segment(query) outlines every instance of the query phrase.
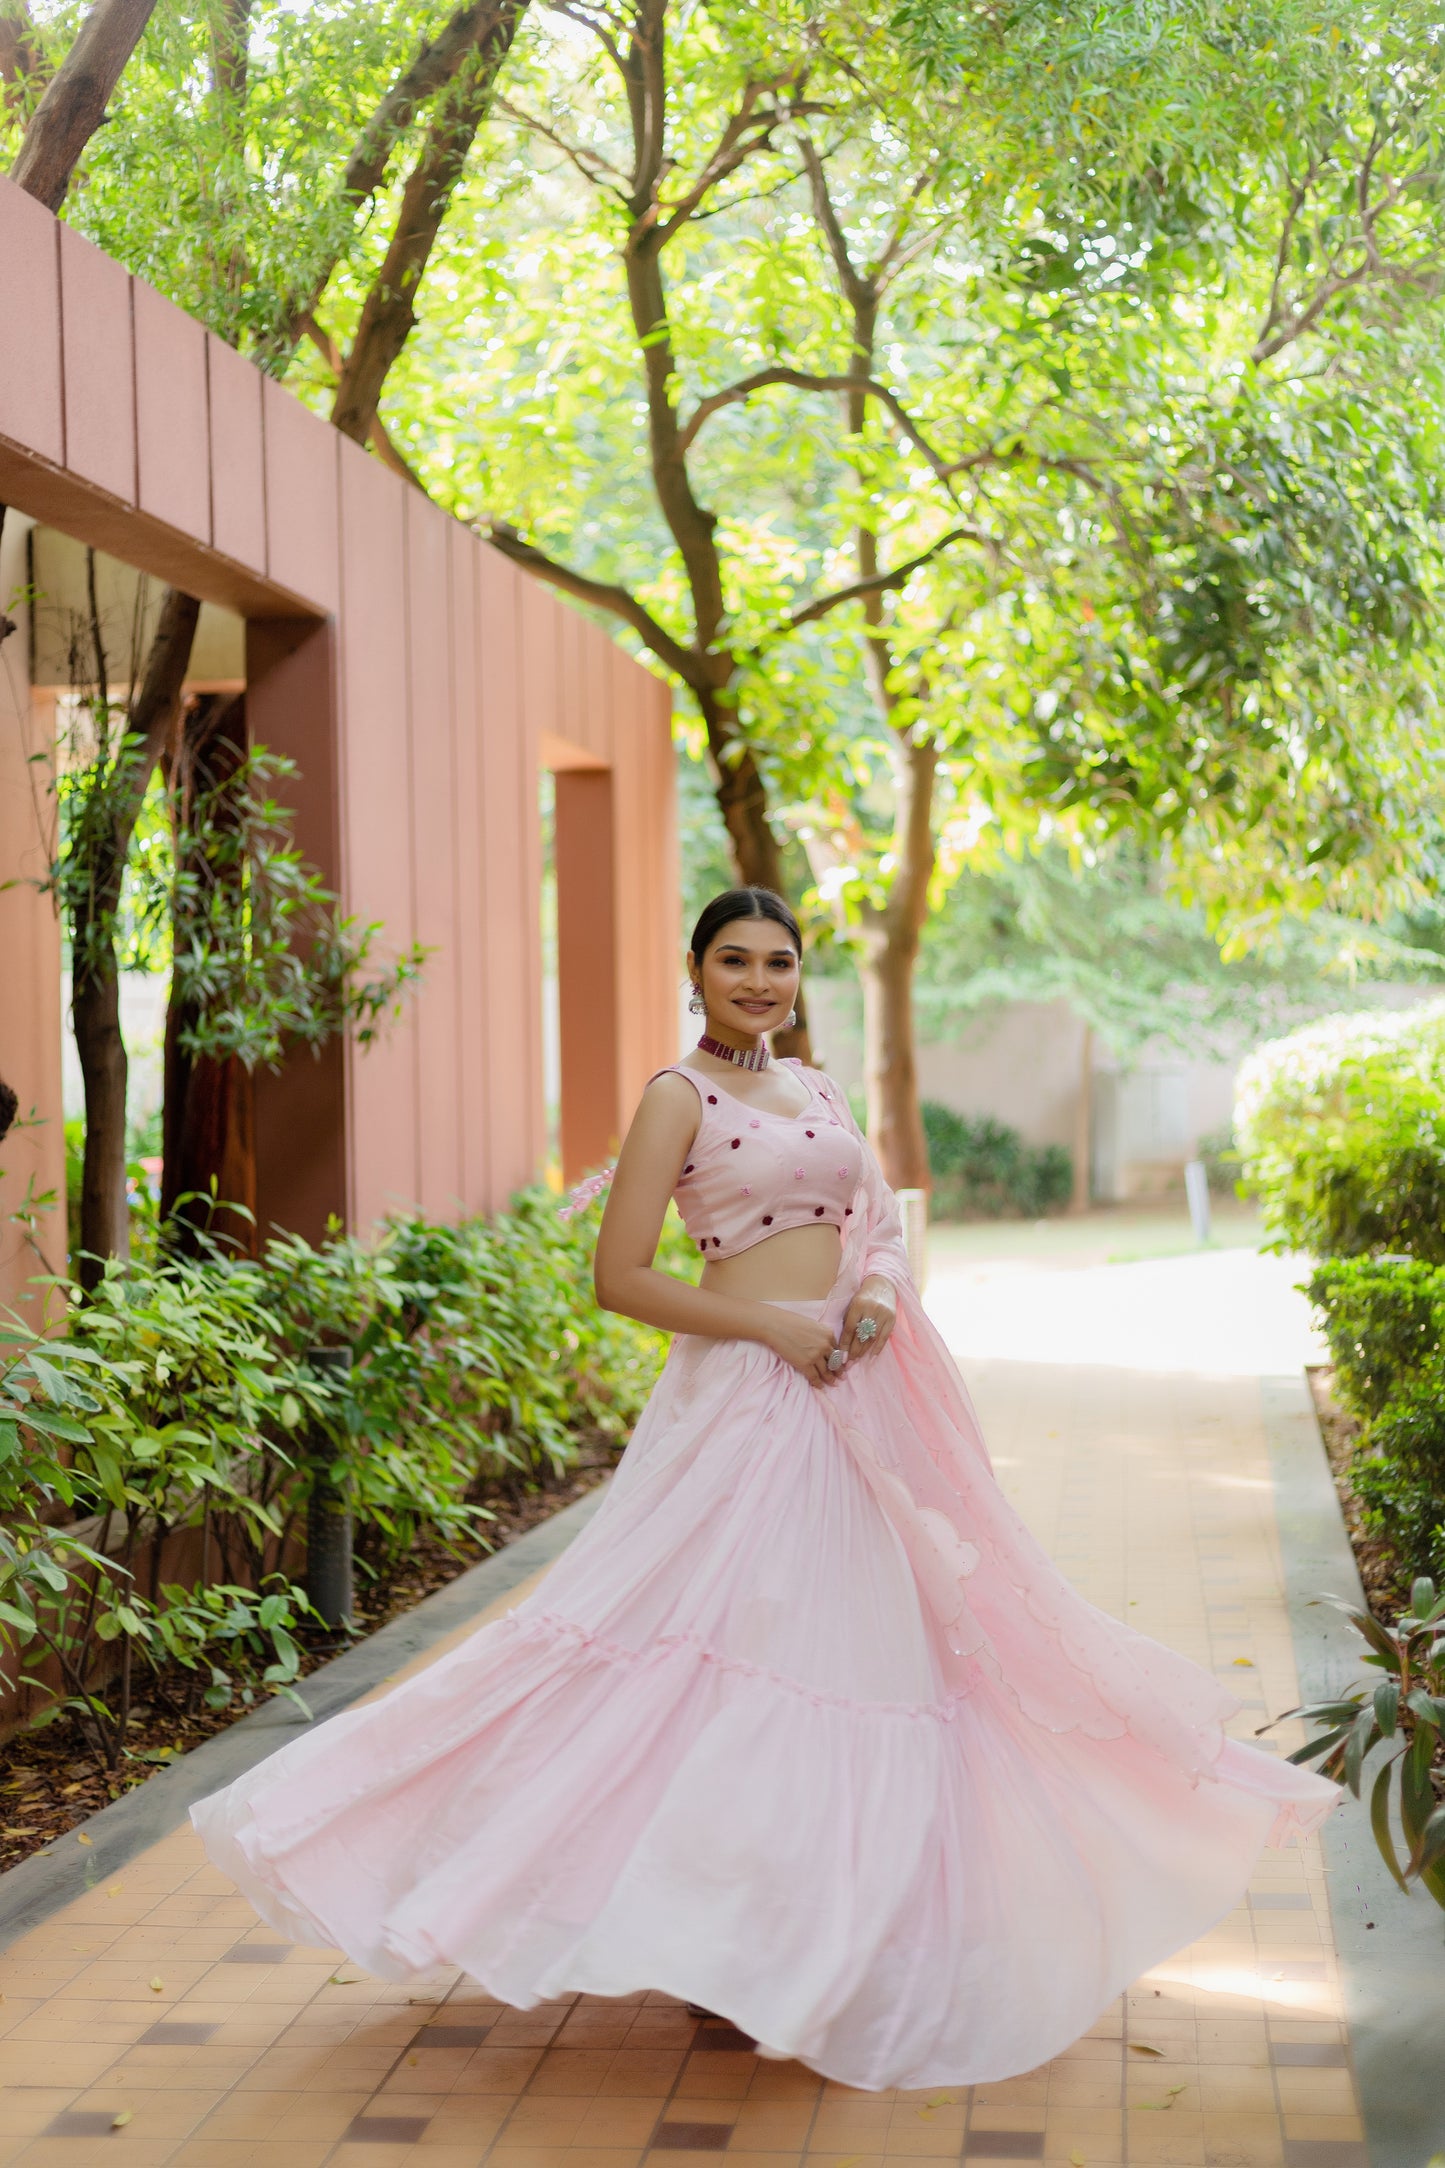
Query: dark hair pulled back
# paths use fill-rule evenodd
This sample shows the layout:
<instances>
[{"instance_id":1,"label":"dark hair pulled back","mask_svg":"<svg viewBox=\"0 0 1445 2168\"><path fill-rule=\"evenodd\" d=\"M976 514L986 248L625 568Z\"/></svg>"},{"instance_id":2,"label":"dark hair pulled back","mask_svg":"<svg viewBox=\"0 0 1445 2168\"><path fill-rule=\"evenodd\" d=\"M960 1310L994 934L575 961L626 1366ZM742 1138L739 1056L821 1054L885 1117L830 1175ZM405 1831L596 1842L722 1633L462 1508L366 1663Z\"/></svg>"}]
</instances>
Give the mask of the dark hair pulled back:
<instances>
[{"instance_id":1,"label":"dark hair pulled back","mask_svg":"<svg viewBox=\"0 0 1445 2168\"><path fill-rule=\"evenodd\" d=\"M690 948L699 968L708 950L726 925L741 919L770 919L783 929L800 958L803 950L802 935L795 915L783 897L767 887L752 885L728 890L710 900L701 913L693 930Z\"/></svg>"}]
</instances>

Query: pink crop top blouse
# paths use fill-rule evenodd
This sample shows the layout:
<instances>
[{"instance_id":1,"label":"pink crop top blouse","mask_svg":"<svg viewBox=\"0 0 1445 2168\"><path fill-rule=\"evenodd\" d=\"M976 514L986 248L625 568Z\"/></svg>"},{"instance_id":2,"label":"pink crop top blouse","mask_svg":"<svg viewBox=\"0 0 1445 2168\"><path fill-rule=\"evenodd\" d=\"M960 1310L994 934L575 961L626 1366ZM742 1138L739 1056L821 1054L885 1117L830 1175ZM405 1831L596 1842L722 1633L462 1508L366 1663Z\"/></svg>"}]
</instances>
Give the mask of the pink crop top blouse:
<instances>
[{"instance_id":1,"label":"pink crop top blouse","mask_svg":"<svg viewBox=\"0 0 1445 2168\"><path fill-rule=\"evenodd\" d=\"M674 1193L687 1231L702 1254L719 1259L733 1256L778 1232L805 1225L828 1224L845 1233L864 1168L863 1146L829 1097L839 1087L790 1059L787 1064L809 1089L809 1101L796 1116L756 1110L727 1092L720 1082L677 1064L671 1072L686 1077L698 1092L702 1118Z\"/></svg>"}]
</instances>

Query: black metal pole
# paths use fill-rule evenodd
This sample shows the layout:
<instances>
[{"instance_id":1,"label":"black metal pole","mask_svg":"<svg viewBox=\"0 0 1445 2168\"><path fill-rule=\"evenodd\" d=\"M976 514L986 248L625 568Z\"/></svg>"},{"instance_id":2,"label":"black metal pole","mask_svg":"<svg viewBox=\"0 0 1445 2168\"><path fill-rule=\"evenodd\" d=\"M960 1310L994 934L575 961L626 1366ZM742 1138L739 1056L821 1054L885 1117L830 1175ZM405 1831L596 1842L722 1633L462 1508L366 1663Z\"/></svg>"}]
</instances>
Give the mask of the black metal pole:
<instances>
[{"instance_id":1,"label":"black metal pole","mask_svg":"<svg viewBox=\"0 0 1445 2168\"><path fill-rule=\"evenodd\" d=\"M331 1481L327 1467L333 1455L333 1443L318 1425L312 1429L309 1452L313 1476L308 1504L306 1582L308 1599L328 1628L350 1624L353 1608L352 1515L344 1493ZM306 1364L320 1378L340 1384L352 1368L352 1349L345 1347L316 1347L306 1350Z\"/></svg>"}]
</instances>

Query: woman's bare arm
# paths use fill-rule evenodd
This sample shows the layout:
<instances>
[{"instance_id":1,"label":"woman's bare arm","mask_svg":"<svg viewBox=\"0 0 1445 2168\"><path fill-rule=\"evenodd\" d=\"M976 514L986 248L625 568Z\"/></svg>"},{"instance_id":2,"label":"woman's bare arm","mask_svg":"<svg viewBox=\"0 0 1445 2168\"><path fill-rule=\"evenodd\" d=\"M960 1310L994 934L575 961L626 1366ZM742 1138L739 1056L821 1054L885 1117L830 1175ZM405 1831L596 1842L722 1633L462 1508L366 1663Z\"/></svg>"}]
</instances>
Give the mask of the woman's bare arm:
<instances>
[{"instance_id":1,"label":"woman's bare arm","mask_svg":"<svg viewBox=\"0 0 1445 2168\"><path fill-rule=\"evenodd\" d=\"M770 1340L778 1311L763 1302L704 1291L655 1268L654 1260L668 1203L699 1127L699 1107L694 1089L682 1078L665 1073L649 1084L621 1149L599 1233L594 1262L594 1285L599 1305L667 1331L724 1339Z\"/></svg>"}]
</instances>

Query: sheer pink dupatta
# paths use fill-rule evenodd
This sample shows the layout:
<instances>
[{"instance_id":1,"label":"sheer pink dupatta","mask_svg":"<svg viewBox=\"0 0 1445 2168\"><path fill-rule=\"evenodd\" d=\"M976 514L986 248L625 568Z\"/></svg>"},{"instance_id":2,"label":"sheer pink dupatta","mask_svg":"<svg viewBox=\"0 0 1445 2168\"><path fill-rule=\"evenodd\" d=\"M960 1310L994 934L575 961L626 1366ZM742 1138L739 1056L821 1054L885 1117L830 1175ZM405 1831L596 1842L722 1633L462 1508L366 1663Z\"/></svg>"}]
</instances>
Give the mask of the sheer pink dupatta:
<instances>
[{"instance_id":1,"label":"sheer pink dupatta","mask_svg":"<svg viewBox=\"0 0 1445 2168\"><path fill-rule=\"evenodd\" d=\"M1097 1739L1129 1735L1195 1780L1214 1774L1225 1745L1224 1724L1240 1705L1222 1684L1188 1660L1095 1608L1065 1580L998 1488L974 1409L955 1362L926 1314L910 1272L898 1206L865 1139L864 1166L845 1240L838 1293L848 1296L870 1272L885 1275L897 1289L897 1321L888 1346L862 1360L823 1396L826 1407L905 1546L948 1652L1006 1688L1023 1717L1053 1733L1081 1732ZM1282 1806L1280 1828L1313 1825L1328 1809L1312 1784L1299 1812ZM862 1139L841 1092L830 1079L819 1080L833 1110ZM1285 1778L1286 1767L1271 1763L1271 1778Z\"/></svg>"}]
</instances>

